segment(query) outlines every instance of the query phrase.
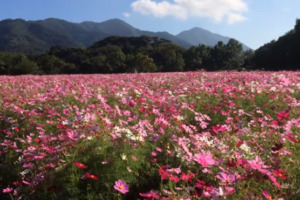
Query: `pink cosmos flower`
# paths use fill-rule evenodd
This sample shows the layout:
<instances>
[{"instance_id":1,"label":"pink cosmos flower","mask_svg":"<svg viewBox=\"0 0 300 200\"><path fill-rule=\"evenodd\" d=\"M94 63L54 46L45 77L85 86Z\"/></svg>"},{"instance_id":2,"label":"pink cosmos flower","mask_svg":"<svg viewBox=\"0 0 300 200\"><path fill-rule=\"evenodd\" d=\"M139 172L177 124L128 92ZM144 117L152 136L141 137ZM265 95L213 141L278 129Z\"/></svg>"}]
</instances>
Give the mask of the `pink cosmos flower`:
<instances>
[{"instance_id":1,"label":"pink cosmos flower","mask_svg":"<svg viewBox=\"0 0 300 200\"><path fill-rule=\"evenodd\" d=\"M268 176L275 185L279 188L281 188L280 184L279 184L274 176L269 172L267 174Z\"/></svg>"},{"instance_id":2,"label":"pink cosmos flower","mask_svg":"<svg viewBox=\"0 0 300 200\"><path fill-rule=\"evenodd\" d=\"M162 152L162 149L160 147L156 147L156 150L160 152Z\"/></svg>"},{"instance_id":3,"label":"pink cosmos flower","mask_svg":"<svg viewBox=\"0 0 300 200\"><path fill-rule=\"evenodd\" d=\"M263 191L263 195L269 200L273 200L272 196L266 191Z\"/></svg>"},{"instance_id":4,"label":"pink cosmos flower","mask_svg":"<svg viewBox=\"0 0 300 200\"><path fill-rule=\"evenodd\" d=\"M128 103L128 106L131 107L135 107L136 103L132 100L131 99Z\"/></svg>"},{"instance_id":5,"label":"pink cosmos flower","mask_svg":"<svg viewBox=\"0 0 300 200\"><path fill-rule=\"evenodd\" d=\"M158 199L160 197L158 192L155 192L152 190L146 193L140 193L139 192L140 196L148 198L154 198Z\"/></svg>"},{"instance_id":6,"label":"pink cosmos flower","mask_svg":"<svg viewBox=\"0 0 300 200\"><path fill-rule=\"evenodd\" d=\"M75 161L72 162L80 169L85 169L89 167L79 162Z\"/></svg>"},{"instance_id":7,"label":"pink cosmos flower","mask_svg":"<svg viewBox=\"0 0 300 200\"><path fill-rule=\"evenodd\" d=\"M289 110L285 110L287 111L282 111L277 113L277 117L278 121L282 122L287 119L288 119L290 115Z\"/></svg>"},{"instance_id":8,"label":"pink cosmos flower","mask_svg":"<svg viewBox=\"0 0 300 200\"><path fill-rule=\"evenodd\" d=\"M153 155L151 156L157 156L157 154L154 150L151 154Z\"/></svg>"},{"instance_id":9,"label":"pink cosmos flower","mask_svg":"<svg viewBox=\"0 0 300 200\"><path fill-rule=\"evenodd\" d=\"M98 176L96 175L90 174L92 173L87 172L86 175L86 177L91 179L98 180Z\"/></svg>"},{"instance_id":10,"label":"pink cosmos flower","mask_svg":"<svg viewBox=\"0 0 300 200\"><path fill-rule=\"evenodd\" d=\"M232 184L236 182L236 177L233 175L222 172L215 177L219 179L222 181L222 184L227 184L225 185L229 184Z\"/></svg>"},{"instance_id":11,"label":"pink cosmos flower","mask_svg":"<svg viewBox=\"0 0 300 200\"><path fill-rule=\"evenodd\" d=\"M24 183L26 185L31 186L31 183L28 182L23 180L22 183Z\"/></svg>"},{"instance_id":12,"label":"pink cosmos flower","mask_svg":"<svg viewBox=\"0 0 300 200\"><path fill-rule=\"evenodd\" d=\"M279 170L274 170L273 173L274 175L280 177L281 179L285 179L289 177L285 174L286 171L278 169Z\"/></svg>"},{"instance_id":13,"label":"pink cosmos flower","mask_svg":"<svg viewBox=\"0 0 300 200\"><path fill-rule=\"evenodd\" d=\"M13 188L6 187L8 188L3 189L3 193L9 193L13 191Z\"/></svg>"},{"instance_id":14,"label":"pink cosmos flower","mask_svg":"<svg viewBox=\"0 0 300 200\"><path fill-rule=\"evenodd\" d=\"M227 127L224 125L219 125L215 126L212 126L213 132L218 133L222 133L227 131Z\"/></svg>"},{"instance_id":15,"label":"pink cosmos flower","mask_svg":"<svg viewBox=\"0 0 300 200\"><path fill-rule=\"evenodd\" d=\"M36 166L32 163L25 163L24 165L23 163L23 168L28 168L32 169Z\"/></svg>"},{"instance_id":16,"label":"pink cosmos flower","mask_svg":"<svg viewBox=\"0 0 300 200\"><path fill-rule=\"evenodd\" d=\"M256 155L255 160L253 160L249 161L249 164L252 169L262 169L264 166L263 161L257 156Z\"/></svg>"},{"instance_id":17,"label":"pink cosmos flower","mask_svg":"<svg viewBox=\"0 0 300 200\"><path fill-rule=\"evenodd\" d=\"M158 171L161 177L161 180L164 180L169 178L169 173L167 171L167 166L161 166L159 170L158 168Z\"/></svg>"},{"instance_id":18,"label":"pink cosmos flower","mask_svg":"<svg viewBox=\"0 0 300 200\"><path fill-rule=\"evenodd\" d=\"M230 187L225 187L225 192L224 190L225 195L232 195L234 193L235 189L236 188Z\"/></svg>"},{"instance_id":19,"label":"pink cosmos flower","mask_svg":"<svg viewBox=\"0 0 300 200\"><path fill-rule=\"evenodd\" d=\"M129 187L126 183L125 181L119 179L119 180L115 182L114 189L115 189L124 194L125 194L129 191Z\"/></svg>"},{"instance_id":20,"label":"pink cosmos flower","mask_svg":"<svg viewBox=\"0 0 300 200\"><path fill-rule=\"evenodd\" d=\"M181 172L181 171L180 167L176 168L167 169L167 172L172 173L180 174Z\"/></svg>"},{"instance_id":21,"label":"pink cosmos flower","mask_svg":"<svg viewBox=\"0 0 300 200\"><path fill-rule=\"evenodd\" d=\"M182 173L180 177L182 178L180 179L186 182L192 182L194 177L197 175L190 172L186 174L183 172Z\"/></svg>"},{"instance_id":22,"label":"pink cosmos flower","mask_svg":"<svg viewBox=\"0 0 300 200\"><path fill-rule=\"evenodd\" d=\"M70 139L77 141L78 139L79 138L77 134L72 131L68 131L67 134Z\"/></svg>"},{"instance_id":23,"label":"pink cosmos flower","mask_svg":"<svg viewBox=\"0 0 300 200\"><path fill-rule=\"evenodd\" d=\"M170 175L169 179L172 181L177 182L181 181L180 180L180 178L179 177Z\"/></svg>"},{"instance_id":24,"label":"pink cosmos flower","mask_svg":"<svg viewBox=\"0 0 300 200\"><path fill-rule=\"evenodd\" d=\"M198 162L201 166L202 164L202 167L210 167L216 163L216 162L212 157L211 153L210 152L206 153L207 152L202 152L199 154L195 154L194 157L194 161Z\"/></svg>"}]
</instances>

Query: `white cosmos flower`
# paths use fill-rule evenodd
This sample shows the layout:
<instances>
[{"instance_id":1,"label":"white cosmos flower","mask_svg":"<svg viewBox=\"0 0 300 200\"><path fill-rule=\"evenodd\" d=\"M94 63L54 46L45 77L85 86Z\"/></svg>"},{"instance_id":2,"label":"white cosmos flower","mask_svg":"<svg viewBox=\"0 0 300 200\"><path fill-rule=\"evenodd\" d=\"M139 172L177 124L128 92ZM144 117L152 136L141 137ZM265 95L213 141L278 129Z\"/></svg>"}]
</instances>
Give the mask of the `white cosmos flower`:
<instances>
[{"instance_id":1,"label":"white cosmos flower","mask_svg":"<svg viewBox=\"0 0 300 200\"><path fill-rule=\"evenodd\" d=\"M122 160L127 160L127 158L126 154L123 153L119 156L121 156Z\"/></svg>"}]
</instances>

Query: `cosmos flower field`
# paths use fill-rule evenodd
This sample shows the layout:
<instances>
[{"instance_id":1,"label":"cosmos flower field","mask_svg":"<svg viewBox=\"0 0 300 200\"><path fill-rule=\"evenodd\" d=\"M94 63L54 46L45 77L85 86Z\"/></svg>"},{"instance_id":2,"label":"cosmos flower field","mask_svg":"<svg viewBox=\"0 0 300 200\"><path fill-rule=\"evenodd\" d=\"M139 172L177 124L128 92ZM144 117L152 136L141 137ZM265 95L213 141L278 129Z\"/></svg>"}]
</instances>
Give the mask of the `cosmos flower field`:
<instances>
[{"instance_id":1,"label":"cosmos flower field","mask_svg":"<svg viewBox=\"0 0 300 200\"><path fill-rule=\"evenodd\" d=\"M300 72L205 72L143 74L94 75L28 76L0 76L0 199L36 199L97 200L116 199L120 200L149 199L190 200L194 199L261 200L293 200L300 199L300 89Z\"/></svg>"}]
</instances>

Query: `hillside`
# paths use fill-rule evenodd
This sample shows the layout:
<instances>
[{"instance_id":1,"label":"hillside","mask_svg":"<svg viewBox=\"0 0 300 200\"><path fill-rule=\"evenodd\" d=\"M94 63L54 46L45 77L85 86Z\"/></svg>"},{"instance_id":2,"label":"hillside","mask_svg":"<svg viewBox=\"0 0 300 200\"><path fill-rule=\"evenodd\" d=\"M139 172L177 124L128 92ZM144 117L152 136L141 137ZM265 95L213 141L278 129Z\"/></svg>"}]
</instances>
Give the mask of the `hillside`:
<instances>
[{"instance_id":1,"label":"hillside","mask_svg":"<svg viewBox=\"0 0 300 200\"><path fill-rule=\"evenodd\" d=\"M216 45L219 41L222 41L225 45L230 39L230 37L223 36L198 27L196 27L189 30L185 31L184 31L176 35L176 37L182 40L184 40L190 43L195 46L196 46L199 44L203 44L207 46L212 46ZM243 44L242 45L244 50L249 50L250 48Z\"/></svg>"},{"instance_id":2,"label":"hillside","mask_svg":"<svg viewBox=\"0 0 300 200\"><path fill-rule=\"evenodd\" d=\"M0 22L0 51L18 52L29 53L33 53L44 52L52 46L59 45L69 47L80 47L81 45L75 40L71 37L65 34L49 29L46 27L37 23L31 22L27 22L21 19L14 20L4 20Z\"/></svg>"},{"instance_id":3,"label":"hillside","mask_svg":"<svg viewBox=\"0 0 300 200\"><path fill-rule=\"evenodd\" d=\"M286 33L286 34L280 37L276 40L272 40L271 42L267 43L259 48L255 51L255 55L253 61L256 65L256 69L263 68L267 70L299 70L300 62L299 58L300 52L300 19L297 19L294 28Z\"/></svg>"},{"instance_id":4,"label":"hillside","mask_svg":"<svg viewBox=\"0 0 300 200\"><path fill-rule=\"evenodd\" d=\"M195 28L188 31L185 31L176 36L173 35L167 32L154 32L138 29L119 19L112 19L99 23L86 21L81 23L74 23L59 19L53 18L49 18L44 20L31 21L27 21L20 19L9 19L0 21L0 51L27 53L43 53L48 51L53 46L57 45L67 47L87 47L98 41L102 40L110 36L124 36L129 37L146 35L146 36L162 38L169 40L185 48L189 48L194 45L203 44L213 46L219 41L228 42L230 38L212 33L203 29ZM242 47L246 50L246 45ZM201 35L199 32L201 29Z\"/></svg>"}]
</instances>

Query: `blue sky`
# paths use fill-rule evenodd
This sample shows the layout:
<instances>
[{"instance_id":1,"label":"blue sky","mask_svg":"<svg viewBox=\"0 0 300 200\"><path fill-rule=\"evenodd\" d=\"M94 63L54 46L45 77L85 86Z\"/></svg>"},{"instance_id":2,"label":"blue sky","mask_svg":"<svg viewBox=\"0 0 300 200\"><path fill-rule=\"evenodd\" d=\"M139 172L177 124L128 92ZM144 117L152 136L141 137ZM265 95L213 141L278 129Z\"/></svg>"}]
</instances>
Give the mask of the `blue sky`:
<instances>
[{"instance_id":1,"label":"blue sky","mask_svg":"<svg viewBox=\"0 0 300 200\"><path fill-rule=\"evenodd\" d=\"M184 30L188 30L194 27L200 27L216 33L234 38L255 49L268 42L279 37L294 27L296 18L300 18L299 10L300 6L300 0L2 0L0 10L0 20L11 18L11 19L20 18L27 20L35 20L53 17L62 19L73 22L91 21L100 22L114 18L118 18L123 20L135 27L143 30L156 31L166 31L172 34L177 34Z\"/></svg>"}]
</instances>

